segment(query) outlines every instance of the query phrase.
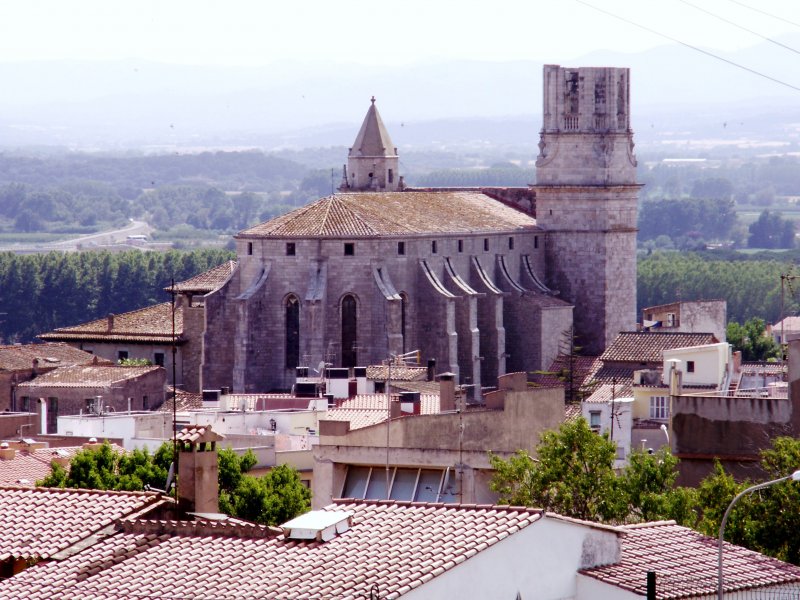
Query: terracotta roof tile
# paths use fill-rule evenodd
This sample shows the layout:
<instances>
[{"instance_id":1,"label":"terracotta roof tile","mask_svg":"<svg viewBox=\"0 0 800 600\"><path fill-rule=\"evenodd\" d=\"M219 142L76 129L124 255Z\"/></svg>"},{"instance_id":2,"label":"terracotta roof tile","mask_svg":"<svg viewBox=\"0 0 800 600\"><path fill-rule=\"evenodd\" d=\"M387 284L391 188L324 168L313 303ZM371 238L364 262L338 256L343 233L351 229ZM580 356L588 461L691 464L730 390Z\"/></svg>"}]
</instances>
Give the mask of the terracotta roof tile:
<instances>
[{"instance_id":1,"label":"terracotta roof tile","mask_svg":"<svg viewBox=\"0 0 800 600\"><path fill-rule=\"evenodd\" d=\"M113 385L137 378L163 368L156 366L128 366L106 365L87 365L84 366L61 367L43 374L32 380L18 384L18 388L29 389L58 387L63 388L90 387L100 387Z\"/></svg>"},{"instance_id":2,"label":"terracotta roof tile","mask_svg":"<svg viewBox=\"0 0 800 600\"><path fill-rule=\"evenodd\" d=\"M362 394L343 402L339 407L328 410L324 418L325 420L344 421L349 421L351 430L358 429L384 422L387 418L386 394ZM420 415L439 414L439 394L420 394Z\"/></svg>"},{"instance_id":3,"label":"terracotta roof tile","mask_svg":"<svg viewBox=\"0 0 800 600\"><path fill-rule=\"evenodd\" d=\"M203 273L197 275L187 280L175 284L175 292L181 292L209 293L221 287L233 273L237 266L237 261L229 260ZM172 287L166 287L165 291L171 292Z\"/></svg>"},{"instance_id":4,"label":"terracotta roof tile","mask_svg":"<svg viewBox=\"0 0 800 600\"><path fill-rule=\"evenodd\" d=\"M632 382L633 381L629 380L615 385L611 384L602 384L596 387L589 397L584 401L588 403L609 403L612 399L629 398L633 397Z\"/></svg>"},{"instance_id":5,"label":"terracotta roof tile","mask_svg":"<svg viewBox=\"0 0 800 600\"><path fill-rule=\"evenodd\" d=\"M0 560L11 558L46 558L86 537L122 517L162 502L157 494L140 492L120 492L40 488L0 487Z\"/></svg>"},{"instance_id":6,"label":"terracotta roof tile","mask_svg":"<svg viewBox=\"0 0 800 600\"><path fill-rule=\"evenodd\" d=\"M175 389L175 394L178 412L199 409L203 408L202 394L198 393L189 392L179 389ZM165 401L158 409L158 412L173 413L173 386L166 386Z\"/></svg>"},{"instance_id":7,"label":"terracotta roof tile","mask_svg":"<svg viewBox=\"0 0 800 600\"><path fill-rule=\"evenodd\" d=\"M613 342L600 357L601 360L611 362L662 363L664 350L705 345L719 342L712 333L642 332L621 332Z\"/></svg>"},{"instance_id":8,"label":"terracotta roof tile","mask_svg":"<svg viewBox=\"0 0 800 600\"><path fill-rule=\"evenodd\" d=\"M84 340L172 343L172 306L170 301L129 312L113 316L113 320L107 317L74 326L59 328L51 332L39 335L39 339L73 341ZM175 333L179 342L182 342L183 324L183 314L181 309L175 311Z\"/></svg>"},{"instance_id":9,"label":"terracotta roof tile","mask_svg":"<svg viewBox=\"0 0 800 600\"><path fill-rule=\"evenodd\" d=\"M646 595L646 571L655 571L657 580L670 581L657 596L664 600L714 595L717 590L717 568L718 544L717 540L671 522L662 522L622 527L626 534L622 538L622 548L621 559L618 563L581 571L583 574L642 596ZM800 582L800 568L726 542L724 550L724 581L726 594L741 590L781 584Z\"/></svg>"},{"instance_id":10,"label":"terracotta roof tile","mask_svg":"<svg viewBox=\"0 0 800 600\"><path fill-rule=\"evenodd\" d=\"M565 378L569 376L570 369L576 386L584 385L589 379L591 375L600 365L596 357L590 356L570 356L561 354L557 356L546 371L532 374L530 377L531 382L538 386L549 387L561 386L565 385Z\"/></svg>"},{"instance_id":11,"label":"terracotta roof tile","mask_svg":"<svg viewBox=\"0 0 800 600\"><path fill-rule=\"evenodd\" d=\"M399 366L393 365L391 369L391 376L392 382L399 381L422 381L427 379L427 367ZM367 379L384 382L388 376L388 366L383 365L367 366L366 369Z\"/></svg>"},{"instance_id":12,"label":"terracotta roof tile","mask_svg":"<svg viewBox=\"0 0 800 600\"><path fill-rule=\"evenodd\" d=\"M42 600L58 597L122 600L132 590L142 597L162 597L166 589L179 597L228 599L239 598L368 598L373 585L378 584L381 597L393 598L450 569L474 554L499 542L504 537L541 519L541 510L510 507L461 507L456 505L367 501L356 503L339 502L324 509L352 512L352 527L327 542L291 540L267 531L250 531L248 537L227 526L196 525L179 531L166 522L158 527L171 532L160 536L156 524L121 524L116 534L65 560L40 563L0 583L0 598L24 597L30 600Z\"/></svg>"},{"instance_id":13,"label":"terracotta roof tile","mask_svg":"<svg viewBox=\"0 0 800 600\"><path fill-rule=\"evenodd\" d=\"M536 229L536 220L479 192L430 191L426 192L343 193L325 197L305 206L239 233L237 237L361 237L426 234L486 233Z\"/></svg>"},{"instance_id":14,"label":"terracotta roof tile","mask_svg":"<svg viewBox=\"0 0 800 600\"><path fill-rule=\"evenodd\" d=\"M50 342L20 345L12 345L0 346L0 369L11 371L32 369L34 359L38 360L40 368L82 364L90 363L94 359L93 355L63 343Z\"/></svg>"}]
</instances>

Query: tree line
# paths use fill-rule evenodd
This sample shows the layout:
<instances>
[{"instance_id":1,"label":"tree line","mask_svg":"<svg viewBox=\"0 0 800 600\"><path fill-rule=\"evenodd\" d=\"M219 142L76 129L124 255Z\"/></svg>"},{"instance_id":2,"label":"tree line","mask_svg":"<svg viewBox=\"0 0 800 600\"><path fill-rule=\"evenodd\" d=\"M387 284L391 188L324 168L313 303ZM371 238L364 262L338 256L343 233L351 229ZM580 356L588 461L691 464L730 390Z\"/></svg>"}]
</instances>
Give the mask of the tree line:
<instances>
[{"instance_id":1,"label":"tree line","mask_svg":"<svg viewBox=\"0 0 800 600\"><path fill-rule=\"evenodd\" d=\"M728 320L743 323L754 317L758 317L772 323L780 319L782 295L781 290L781 275L794 273L794 262L799 258L796 252L782 255L780 259L763 254L748 256L732 252L726 253L707 252L697 253L657 252L638 260L637 297L640 312L643 307L659 305L679 300L702 300L723 299L727 301ZM784 315L796 314L800 309L800 280L791 280L784 288Z\"/></svg>"},{"instance_id":2,"label":"tree line","mask_svg":"<svg viewBox=\"0 0 800 600\"><path fill-rule=\"evenodd\" d=\"M534 458L522 450L506 460L490 454L490 460L495 472L490 485L499 495L499 503L538 507L571 517L612 524L635 523L670 519L712 537L717 536L725 510L736 495L752 484L748 481L736 482L717 462L713 471L695 488L676 486L678 460L666 448L652 454L636 450L629 455L629 464L618 474L614 468L617 449L614 442L593 432L584 418L579 418L543 435ZM743 498L731 513L726 527L725 540L795 564L800 564L800 540L795 533L800 525L800 511L786 509L800 505L800 483L784 483ZM760 465L767 479L776 479L793 473L800 464L800 440L784 437L773 440L773 448L762 452Z\"/></svg>"},{"instance_id":3,"label":"tree line","mask_svg":"<svg viewBox=\"0 0 800 600\"><path fill-rule=\"evenodd\" d=\"M163 289L169 286L173 278L178 282L192 277L234 257L229 251L214 249L188 251L146 252L133 251L120 253L98 252L58 253L23 255L0 253L0 331L3 343L33 342L36 335L60 327L74 325L115 313L125 312L168 300L169 296Z\"/></svg>"},{"instance_id":4,"label":"tree line","mask_svg":"<svg viewBox=\"0 0 800 600\"><path fill-rule=\"evenodd\" d=\"M246 475L258 462L251 449L240 456L230 448L218 450L218 485L220 511L228 515L267 525L279 525L310 509L310 490L303 485L296 470L286 465L276 466L262 477ZM97 448L82 449L71 459L69 471L57 463L51 463L52 473L36 484L40 486L85 489L140 491L151 488L162 489L167 486L168 472L174 456L173 445L166 441L152 454L146 449L136 449L130 453L116 452L107 441Z\"/></svg>"}]
</instances>

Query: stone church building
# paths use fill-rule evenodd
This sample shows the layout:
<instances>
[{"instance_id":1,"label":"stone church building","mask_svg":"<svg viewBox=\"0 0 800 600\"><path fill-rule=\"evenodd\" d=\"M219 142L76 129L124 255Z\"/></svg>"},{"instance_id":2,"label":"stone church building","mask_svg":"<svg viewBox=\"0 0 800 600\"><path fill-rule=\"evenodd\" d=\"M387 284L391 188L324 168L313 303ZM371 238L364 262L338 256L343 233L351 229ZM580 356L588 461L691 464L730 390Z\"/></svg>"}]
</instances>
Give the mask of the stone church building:
<instances>
[{"instance_id":1,"label":"stone church building","mask_svg":"<svg viewBox=\"0 0 800 600\"><path fill-rule=\"evenodd\" d=\"M237 263L215 289L184 305L203 309L204 321L194 332L196 357L184 357L185 364L197 365L197 377L183 376L203 389L231 388L235 393L290 389L298 366L354 367L380 363L389 357L418 349L423 360L436 359L436 370L453 372L461 384L474 384L476 391L496 385L498 374L547 368L569 338L573 322L578 342L588 354L599 354L620 331L634 329L636 316L636 233L638 184L630 123L629 70L621 68L568 68L544 66L544 109L535 184L527 188L415 189L406 187L400 174L398 154L373 100L347 159L339 192L236 234Z\"/></svg>"},{"instance_id":2,"label":"stone church building","mask_svg":"<svg viewBox=\"0 0 800 600\"><path fill-rule=\"evenodd\" d=\"M206 323L203 364L203 386L250 391L291 387L297 366L316 366L322 362L343 368L379 363L391 355L419 349L423 359L435 358L438 370L454 372L462 383L494 387L498 374L546 368L568 336L573 319L580 344L590 353L598 353L622 330L631 330L636 322L635 255L638 187L630 121L629 70L614 68L564 68L549 65L544 67L544 120L537 163L537 184L528 189L405 189L398 172L398 155L373 100L348 156L340 192L235 235L238 267L224 285L205 297Z\"/></svg>"}]
</instances>

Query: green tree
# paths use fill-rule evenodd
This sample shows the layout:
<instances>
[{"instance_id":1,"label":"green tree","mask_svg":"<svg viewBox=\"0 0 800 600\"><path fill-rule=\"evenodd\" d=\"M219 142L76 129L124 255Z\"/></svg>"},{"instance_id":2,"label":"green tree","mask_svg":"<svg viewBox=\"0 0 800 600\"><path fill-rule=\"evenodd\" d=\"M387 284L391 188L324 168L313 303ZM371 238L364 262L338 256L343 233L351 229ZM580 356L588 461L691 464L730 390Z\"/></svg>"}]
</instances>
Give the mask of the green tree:
<instances>
[{"instance_id":1,"label":"green tree","mask_svg":"<svg viewBox=\"0 0 800 600\"><path fill-rule=\"evenodd\" d=\"M779 248L790 248L794 247L795 228L794 222L787 219L783 219L779 213L772 213L766 208L759 216L756 222L752 223L749 227L750 236L748 242L748 246L752 248L766 248L770 249Z\"/></svg>"},{"instance_id":2,"label":"green tree","mask_svg":"<svg viewBox=\"0 0 800 600\"><path fill-rule=\"evenodd\" d=\"M145 450L137 449L130 453L116 452L107 441L97 448L83 449L72 458L69 471L54 463L52 473L36 484L47 487L63 487L87 489L142 491L147 485L159 488L164 487L172 454L172 445L165 442L154 455Z\"/></svg>"},{"instance_id":3,"label":"green tree","mask_svg":"<svg viewBox=\"0 0 800 600\"><path fill-rule=\"evenodd\" d=\"M763 319L754 317L745 322L743 326L735 322L729 322L726 331L727 341L733 346L734 350L741 350L743 361L762 361L779 358L781 350L779 346L772 337L766 334L766 325Z\"/></svg>"},{"instance_id":4,"label":"green tree","mask_svg":"<svg viewBox=\"0 0 800 600\"><path fill-rule=\"evenodd\" d=\"M257 464L257 458L250 449L241 456L231 449L221 449L218 453L219 504L221 512L241 518L272 525L280 524L310 509L311 491L302 484L298 472L288 465L277 466L264 476L258 478L244 475ZM129 453L116 453L107 441L97 448L80 450L70 462L69 472L55 462L52 466L52 473L36 484L41 486L92 489L142 491L148 486L159 489L164 487L173 457L173 448L170 442L164 442L154 454L137 449Z\"/></svg>"},{"instance_id":5,"label":"green tree","mask_svg":"<svg viewBox=\"0 0 800 600\"><path fill-rule=\"evenodd\" d=\"M490 461L495 472L490 484L491 489L500 495L500 502L536 506L568 516L595 521L615 521L624 517L625 505L617 478L613 468L616 452L616 445L605 437L596 435L589 427L585 419L579 419L574 421L563 423L557 431L549 431L544 433L537 447L537 458L533 459L521 450L507 461L490 453Z\"/></svg>"},{"instance_id":6,"label":"green tree","mask_svg":"<svg viewBox=\"0 0 800 600\"><path fill-rule=\"evenodd\" d=\"M694 490L676 486L678 459L665 447L652 454L645 451L635 451L630 454L628 463L619 478L620 487L627 504L627 519L637 521L649 521L667 519L672 519L683 525L691 526L696 523L697 517L695 509L696 497Z\"/></svg>"}]
</instances>

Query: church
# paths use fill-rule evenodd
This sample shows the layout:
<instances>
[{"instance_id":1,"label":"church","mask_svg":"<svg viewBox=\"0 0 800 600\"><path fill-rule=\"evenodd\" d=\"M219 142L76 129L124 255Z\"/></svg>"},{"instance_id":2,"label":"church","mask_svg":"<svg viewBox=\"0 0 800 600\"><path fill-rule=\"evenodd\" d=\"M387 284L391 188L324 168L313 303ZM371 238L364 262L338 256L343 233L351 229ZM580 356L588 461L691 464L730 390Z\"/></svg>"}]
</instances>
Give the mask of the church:
<instances>
[{"instance_id":1,"label":"church","mask_svg":"<svg viewBox=\"0 0 800 600\"><path fill-rule=\"evenodd\" d=\"M349 153L338 192L235 235L237 260L212 287L181 299L187 349L182 359L185 387L252 392L291 389L298 367L353 367L379 364L393 356L418 350L423 361L435 359L437 372L452 372L459 383L473 386L477 396L503 373L546 369L573 336L585 354L599 354L619 332L634 329L636 316L636 233L638 190L631 124L628 68L567 68L545 65L543 119L536 165L536 184L525 188L409 188L402 179L397 152L373 99ZM68 341L67 327L45 337Z\"/></svg>"},{"instance_id":2,"label":"church","mask_svg":"<svg viewBox=\"0 0 800 600\"><path fill-rule=\"evenodd\" d=\"M348 156L339 192L235 235L238 266L223 286L204 297L206 325L204 333L202 379L204 388L228 387L240 392L290 388L298 366L354 367L380 363L391 356L418 349L423 359L436 359L437 370L453 372L461 384L491 388L501 373L545 369L569 340L574 322L578 343L589 353L600 353L619 331L635 328L636 226L638 185L629 116L629 70L618 68L567 68L544 66L544 118L536 167L537 183L526 189L416 189L404 187L397 153L373 99Z\"/></svg>"}]
</instances>

